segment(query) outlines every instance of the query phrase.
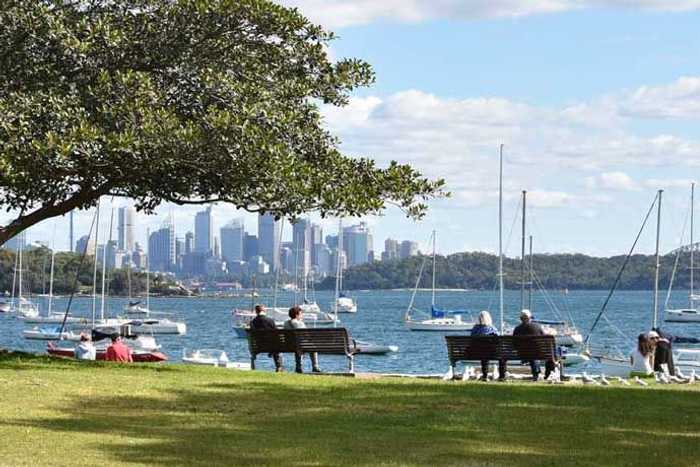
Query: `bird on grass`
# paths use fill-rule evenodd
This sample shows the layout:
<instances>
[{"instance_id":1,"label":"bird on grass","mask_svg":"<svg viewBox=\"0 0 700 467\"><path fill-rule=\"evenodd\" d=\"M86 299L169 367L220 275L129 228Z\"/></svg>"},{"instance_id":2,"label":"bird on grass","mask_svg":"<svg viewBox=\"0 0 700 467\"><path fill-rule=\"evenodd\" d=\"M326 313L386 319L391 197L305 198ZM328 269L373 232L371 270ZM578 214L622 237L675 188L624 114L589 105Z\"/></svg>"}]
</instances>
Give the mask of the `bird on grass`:
<instances>
[{"instance_id":1,"label":"bird on grass","mask_svg":"<svg viewBox=\"0 0 700 467\"><path fill-rule=\"evenodd\" d=\"M607 379L606 378L604 374L601 374L600 380L601 384L605 386L609 386L610 385L610 381Z\"/></svg>"},{"instance_id":2,"label":"bird on grass","mask_svg":"<svg viewBox=\"0 0 700 467\"><path fill-rule=\"evenodd\" d=\"M619 382L624 385L629 386L630 386L630 384L628 380L624 378L620 377L617 377L618 382Z\"/></svg>"},{"instance_id":3,"label":"bird on grass","mask_svg":"<svg viewBox=\"0 0 700 467\"><path fill-rule=\"evenodd\" d=\"M637 376L635 376L634 379L635 384L637 384L641 386L648 386L648 383L645 381L644 381Z\"/></svg>"}]
</instances>

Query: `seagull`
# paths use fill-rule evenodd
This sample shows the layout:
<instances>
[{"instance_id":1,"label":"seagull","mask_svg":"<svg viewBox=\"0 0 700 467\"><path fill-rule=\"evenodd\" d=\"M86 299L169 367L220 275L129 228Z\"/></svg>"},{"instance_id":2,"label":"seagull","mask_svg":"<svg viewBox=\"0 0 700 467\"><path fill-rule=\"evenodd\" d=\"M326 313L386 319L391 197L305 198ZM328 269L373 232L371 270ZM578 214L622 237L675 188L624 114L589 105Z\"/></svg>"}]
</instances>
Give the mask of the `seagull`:
<instances>
[{"instance_id":1,"label":"seagull","mask_svg":"<svg viewBox=\"0 0 700 467\"><path fill-rule=\"evenodd\" d=\"M596 384L596 381L590 376L585 372L583 372L582 377L583 383L586 384Z\"/></svg>"},{"instance_id":2,"label":"seagull","mask_svg":"<svg viewBox=\"0 0 700 467\"><path fill-rule=\"evenodd\" d=\"M610 385L610 381L606 379L604 374L601 374L600 380L601 384L605 386L609 386Z\"/></svg>"},{"instance_id":3,"label":"seagull","mask_svg":"<svg viewBox=\"0 0 700 467\"><path fill-rule=\"evenodd\" d=\"M670 384L670 381L668 377L663 371L659 377L660 382L663 384Z\"/></svg>"},{"instance_id":4,"label":"seagull","mask_svg":"<svg viewBox=\"0 0 700 467\"><path fill-rule=\"evenodd\" d=\"M686 379L680 377L675 375L672 375L669 377L670 381L677 383L682 383L686 382Z\"/></svg>"},{"instance_id":5,"label":"seagull","mask_svg":"<svg viewBox=\"0 0 700 467\"><path fill-rule=\"evenodd\" d=\"M648 384L647 382L642 380L637 376L635 376L634 381L637 384L641 386L648 386Z\"/></svg>"},{"instance_id":6,"label":"seagull","mask_svg":"<svg viewBox=\"0 0 700 467\"><path fill-rule=\"evenodd\" d=\"M680 368L676 368L676 376L682 379L686 379L686 377L683 373Z\"/></svg>"},{"instance_id":7,"label":"seagull","mask_svg":"<svg viewBox=\"0 0 700 467\"><path fill-rule=\"evenodd\" d=\"M620 377L617 377L617 380L622 384L628 386L630 386L630 384L628 380L624 378Z\"/></svg>"},{"instance_id":8,"label":"seagull","mask_svg":"<svg viewBox=\"0 0 700 467\"><path fill-rule=\"evenodd\" d=\"M448 371L442 378L442 380L446 381L451 380L454 378L453 368L451 366Z\"/></svg>"},{"instance_id":9,"label":"seagull","mask_svg":"<svg viewBox=\"0 0 700 467\"><path fill-rule=\"evenodd\" d=\"M695 371L696 370L692 369L690 375L688 379L688 384L693 384L695 383L697 378L696 375Z\"/></svg>"}]
</instances>

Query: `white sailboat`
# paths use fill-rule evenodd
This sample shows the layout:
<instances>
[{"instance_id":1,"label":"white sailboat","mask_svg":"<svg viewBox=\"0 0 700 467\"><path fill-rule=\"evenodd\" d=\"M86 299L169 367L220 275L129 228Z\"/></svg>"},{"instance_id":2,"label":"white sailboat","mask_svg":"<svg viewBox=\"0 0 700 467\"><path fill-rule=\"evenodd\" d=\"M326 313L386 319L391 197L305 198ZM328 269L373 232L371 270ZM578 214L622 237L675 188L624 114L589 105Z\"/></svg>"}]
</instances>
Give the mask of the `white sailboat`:
<instances>
[{"instance_id":1,"label":"white sailboat","mask_svg":"<svg viewBox=\"0 0 700 467\"><path fill-rule=\"evenodd\" d=\"M688 305L690 305L686 308L673 309L666 307L665 312L665 322L685 323L700 322L700 311L697 306L697 302L700 301L700 297L694 292L694 201L694 193L695 183L691 183L691 190L690 226L690 287Z\"/></svg>"},{"instance_id":2,"label":"white sailboat","mask_svg":"<svg viewBox=\"0 0 700 467\"><path fill-rule=\"evenodd\" d=\"M231 362L228 357L225 351L217 349L200 349L189 352L183 349L183 355L182 359L183 363L195 365L212 366L223 368L245 370L250 370L251 368L250 363L244 362Z\"/></svg>"},{"instance_id":3,"label":"white sailboat","mask_svg":"<svg viewBox=\"0 0 700 467\"><path fill-rule=\"evenodd\" d=\"M411 298L409 305L404 316L404 323L407 328L412 331L433 331L437 332L454 331L470 331L475 323L470 320L464 321L461 317L468 312L460 311L447 311L436 308L435 301L436 251L435 252L436 240L436 233L434 230L431 237L433 246L432 259L432 296L430 313L430 317L426 319L415 318L411 316L411 312L415 311L414 306L415 298L427 258L426 256L421 265L416 283Z\"/></svg>"},{"instance_id":4,"label":"white sailboat","mask_svg":"<svg viewBox=\"0 0 700 467\"><path fill-rule=\"evenodd\" d=\"M18 266L17 273L18 280L17 303L13 303L12 311L20 317L30 318L39 316L39 309L37 305L22 295L23 283L23 274L22 253L25 234L20 233L22 240L18 242L17 255Z\"/></svg>"},{"instance_id":5,"label":"white sailboat","mask_svg":"<svg viewBox=\"0 0 700 467\"><path fill-rule=\"evenodd\" d=\"M596 354L591 355L599 364L600 372L606 375L618 377L628 377L632 369L632 365L629 356L620 354L615 354L608 352ZM658 296L659 288L660 254L659 252L660 242L661 211L663 190L659 190L655 201L657 204L656 248L655 259L655 270L652 317L652 328L656 328L658 324L658 315L659 305ZM585 342L587 344L596 325L606 309L607 304L613 293L620 276L624 268L624 263L618 274L617 280L610 292ZM640 231L627 258L631 256L641 233ZM646 223L645 219L642 229ZM651 207L647 217L651 212Z\"/></svg>"}]
</instances>

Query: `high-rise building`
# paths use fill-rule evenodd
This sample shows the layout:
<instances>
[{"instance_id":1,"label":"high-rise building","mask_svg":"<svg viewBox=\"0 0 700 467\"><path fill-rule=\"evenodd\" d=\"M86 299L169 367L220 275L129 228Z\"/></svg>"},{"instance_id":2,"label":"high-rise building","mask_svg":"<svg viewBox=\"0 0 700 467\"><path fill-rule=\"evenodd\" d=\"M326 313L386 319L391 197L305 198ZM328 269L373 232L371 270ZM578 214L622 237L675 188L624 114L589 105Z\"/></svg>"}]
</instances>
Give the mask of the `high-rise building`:
<instances>
[{"instance_id":1,"label":"high-rise building","mask_svg":"<svg viewBox=\"0 0 700 467\"><path fill-rule=\"evenodd\" d=\"M86 253L86 255L93 256L95 253L95 242L93 237L88 237L86 234L77 240L75 247L75 252L81 254Z\"/></svg>"},{"instance_id":2,"label":"high-rise building","mask_svg":"<svg viewBox=\"0 0 700 467\"><path fill-rule=\"evenodd\" d=\"M347 260L347 256L345 251L337 249L331 250L330 261L332 262L330 263L331 275L335 276L337 270L338 264L338 259L339 261L338 255L340 255L340 264L341 270L347 269L348 264Z\"/></svg>"},{"instance_id":3,"label":"high-rise building","mask_svg":"<svg viewBox=\"0 0 700 467\"><path fill-rule=\"evenodd\" d=\"M399 258L403 259L407 258L418 255L418 244L417 242L405 240L401 242L399 254Z\"/></svg>"},{"instance_id":4,"label":"high-rise building","mask_svg":"<svg viewBox=\"0 0 700 467\"><path fill-rule=\"evenodd\" d=\"M118 212L117 227L117 248L120 250L133 251L134 247L134 231L136 219L136 210L131 206L119 208Z\"/></svg>"},{"instance_id":5,"label":"high-rise building","mask_svg":"<svg viewBox=\"0 0 700 467\"><path fill-rule=\"evenodd\" d=\"M147 259L144 251L139 243L135 242L134 246L134 250L132 253L131 259L133 266L137 269L145 269L147 263Z\"/></svg>"},{"instance_id":6,"label":"high-rise building","mask_svg":"<svg viewBox=\"0 0 700 467\"><path fill-rule=\"evenodd\" d=\"M219 238L218 236L214 236L213 251L213 257L217 259L221 259L221 251Z\"/></svg>"},{"instance_id":7,"label":"high-rise building","mask_svg":"<svg viewBox=\"0 0 700 467\"><path fill-rule=\"evenodd\" d=\"M326 239L326 244L329 248L334 249L338 247L338 235L328 235L324 238Z\"/></svg>"},{"instance_id":8,"label":"high-rise building","mask_svg":"<svg viewBox=\"0 0 700 467\"><path fill-rule=\"evenodd\" d=\"M209 255L213 255L214 239L213 219L211 207L208 207L203 211L196 213L195 218L194 247L194 251L198 253L203 253Z\"/></svg>"},{"instance_id":9,"label":"high-rise building","mask_svg":"<svg viewBox=\"0 0 700 467\"><path fill-rule=\"evenodd\" d=\"M149 239L148 247L149 266L151 270L158 271L174 271L176 264L176 245L175 228L172 219L168 219L160 229L150 234Z\"/></svg>"},{"instance_id":10,"label":"high-rise building","mask_svg":"<svg viewBox=\"0 0 700 467\"><path fill-rule=\"evenodd\" d=\"M382 254L382 261L388 261L396 259L399 257L399 241L389 238L387 238L384 243L384 251Z\"/></svg>"},{"instance_id":11,"label":"high-rise building","mask_svg":"<svg viewBox=\"0 0 700 467\"><path fill-rule=\"evenodd\" d=\"M228 263L236 262L244 260L244 242L245 238L244 223L242 219L235 219L220 229L221 247L221 256L224 261Z\"/></svg>"},{"instance_id":12,"label":"high-rise building","mask_svg":"<svg viewBox=\"0 0 700 467\"><path fill-rule=\"evenodd\" d=\"M185 241L184 250L183 254L189 254L193 252L194 250L194 236L193 232L189 231L185 234Z\"/></svg>"},{"instance_id":13,"label":"high-rise building","mask_svg":"<svg viewBox=\"0 0 700 467\"><path fill-rule=\"evenodd\" d=\"M299 277L304 277L308 275L310 268L310 233L311 229L310 222L304 219L300 219L293 223L293 247L295 259L295 270Z\"/></svg>"},{"instance_id":14,"label":"high-rise building","mask_svg":"<svg viewBox=\"0 0 700 467\"><path fill-rule=\"evenodd\" d=\"M275 220L274 216L267 214L261 214L258 218L258 253L270 267L272 271L276 271L280 263L279 258L280 240L279 221Z\"/></svg>"},{"instance_id":15,"label":"high-rise building","mask_svg":"<svg viewBox=\"0 0 700 467\"><path fill-rule=\"evenodd\" d=\"M360 224L348 227L343 229L342 247L347 256L348 266L363 264L368 262L370 253L373 249L371 244L372 238L369 228L366 223L362 222Z\"/></svg>"},{"instance_id":16,"label":"high-rise building","mask_svg":"<svg viewBox=\"0 0 700 467\"><path fill-rule=\"evenodd\" d=\"M323 244L323 233L321 225L311 223L310 227L309 236L310 258L311 266L318 265L318 253L317 246Z\"/></svg>"},{"instance_id":17,"label":"high-rise building","mask_svg":"<svg viewBox=\"0 0 700 467\"><path fill-rule=\"evenodd\" d=\"M283 270L288 273L293 273L295 266L295 261L293 252L292 248L287 246L283 246L280 253L281 259L281 263L280 265Z\"/></svg>"},{"instance_id":18,"label":"high-rise building","mask_svg":"<svg viewBox=\"0 0 700 467\"><path fill-rule=\"evenodd\" d=\"M258 255L258 236L246 233L245 232L244 241L244 246L243 261L249 261L251 257Z\"/></svg>"},{"instance_id":19,"label":"high-rise building","mask_svg":"<svg viewBox=\"0 0 700 467\"><path fill-rule=\"evenodd\" d=\"M321 276L335 275L335 264L331 262L332 251L327 245L323 244L316 244L316 261L315 267L318 275Z\"/></svg>"}]
</instances>

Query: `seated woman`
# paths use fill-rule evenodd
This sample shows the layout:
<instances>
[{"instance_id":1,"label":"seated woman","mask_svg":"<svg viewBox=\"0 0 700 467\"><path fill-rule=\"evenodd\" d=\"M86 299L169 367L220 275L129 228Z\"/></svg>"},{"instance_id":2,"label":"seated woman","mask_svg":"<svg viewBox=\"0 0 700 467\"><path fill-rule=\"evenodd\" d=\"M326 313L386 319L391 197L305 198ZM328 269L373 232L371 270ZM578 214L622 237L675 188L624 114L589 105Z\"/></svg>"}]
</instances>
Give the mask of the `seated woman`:
<instances>
[{"instance_id":1,"label":"seated woman","mask_svg":"<svg viewBox=\"0 0 700 467\"><path fill-rule=\"evenodd\" d=\"M653 370L654 366L653 359L655 350L653 341L648 336L645 332L638 335L638 342L636 347L631 353L630 358L632 369L629 377L633 377L637 376L643 378L651 377L654 373Z\"/></svg>"},{"instance_id":2,"label":"seated woman","mask_svg":"<svg viewBox=\"0 0 700 467\"><path fill-rule=\"evenodd\" d=\"M471 331L471 336L499 336L498 331L493 327L492 318L488 311L481 311L478 316L477 320L477 324L475 324ZM481 360L481 380L485 381L487 380L489 360ZM505 380L506 365L506 361L499 361L498 365L499 379L501 381Z\"/></svg>"}]
</instances>

